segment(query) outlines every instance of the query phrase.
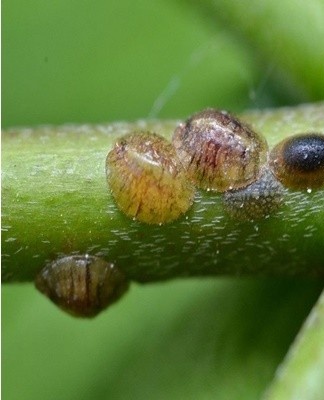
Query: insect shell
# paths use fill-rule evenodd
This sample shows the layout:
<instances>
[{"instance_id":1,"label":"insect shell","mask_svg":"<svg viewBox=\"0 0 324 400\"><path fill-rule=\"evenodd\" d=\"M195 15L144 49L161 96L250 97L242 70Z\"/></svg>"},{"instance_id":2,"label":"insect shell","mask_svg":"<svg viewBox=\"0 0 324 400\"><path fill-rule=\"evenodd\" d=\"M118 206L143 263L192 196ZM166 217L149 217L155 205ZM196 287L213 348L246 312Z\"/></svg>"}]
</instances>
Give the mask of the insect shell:
<instances>
[{"instance_id":1,"label":"insect shell","mask_svg":"<svg viewBox=\"0 0 324 400\"><path fill-rule=\"evenodd\" d=\"M268 168L264 168L260 178L246 187L241 189L228 191L223 195L223 204L225 209L230 216L241 221L248 220L252 221L253 220L266 217L270 215L279 208L283 201L285 190L281 183L277 180Z\"/></svg>"},{"instance_id":2,"label":"insect shell","mask_svg":"<svg viewBox=\"0 0 324 400\"><path fill-rule=\"evenodd\" d=\"M176 129L173 138L173 143L180 160L184 166L193 182L200 188L222 192L247 186L259 177L261 166L265 163L267 156L267 144L264 138L225 111L220 111L213 109L207 109L194 115Z\"/></svg>"},{"instance_id":3,"label":"insect shell","mask_svg":"<svg viewBox=\"0 0 324 400\"><path fill-rule=\"evenodd\" d=\"M35 282L36 288L62 309L71 314L77 317L93 317L120 298L128 288L129 284L124 275L114 264L109 263L98 257L87 255L75 255L61 258L45 266L37 276Z\"/></svg>"},{"instance_id":4,"label":"insect shell","mask_svg":"<svg viewBox=\"0 0 324 400\"><path fill-rule=\"evenodd\" d=\"M317 133L309 133L292 136L282 141L274 147L270 154L270 165L275 175L286 187L296 189L309 189L318 188L324 186L324 135Z\"/></svg>"},{"instance_id":5,"label":"insect shell","mask_svg":"<svg viewBox=\"0 0 324 400\"><path fill-rule=\"evenodd\" d=\"M149 224L161 224L173 221L187 211L192 204L195 192L195 188L188 179L172 145L164 138L149 132L139 132L126 135L118 140L113 149L107 154L106 165L107 181L117 205L127 216Z\"/></svg>"}]
</instances>

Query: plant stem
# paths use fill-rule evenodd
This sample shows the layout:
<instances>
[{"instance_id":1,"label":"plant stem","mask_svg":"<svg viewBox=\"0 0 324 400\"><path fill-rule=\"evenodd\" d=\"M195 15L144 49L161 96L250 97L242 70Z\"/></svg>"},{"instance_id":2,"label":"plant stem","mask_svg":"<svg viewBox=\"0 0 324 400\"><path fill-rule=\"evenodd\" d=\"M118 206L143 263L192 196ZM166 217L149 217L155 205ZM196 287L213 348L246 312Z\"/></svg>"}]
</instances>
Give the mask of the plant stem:
<instances>
[{"instance_id":1,"label":"plant stem","mask_svg":"<svg viewBox=\"0 0 324 400\"><path fill-rule=\"evenodd\" d=\"M63 255L88 253L101 256L121 267L130 279L142 282L155 281L184 276L229 275L324 276L323 248L324 242L324 189L308 193L304 191L290 191L285 195L284 204L279 210L268 218L243 222L236 221L224 212L221 195L198 191L193 206L188 213L173 223L158 226L148 225L129 219L117 209L107 187L105 172L105 157L118 136L133 130L150 129L170 139L177 121L141 121L134 123L119 123L100 125L65 126L10 129L3 133L3 201L2 278L4 282L34 280L35 274L49 261ZM242 117L267 138L270 147L286 136L294 133L311 131L324 132L324 103L269 111L245 113Z\"/></svg>"}]
</instances>

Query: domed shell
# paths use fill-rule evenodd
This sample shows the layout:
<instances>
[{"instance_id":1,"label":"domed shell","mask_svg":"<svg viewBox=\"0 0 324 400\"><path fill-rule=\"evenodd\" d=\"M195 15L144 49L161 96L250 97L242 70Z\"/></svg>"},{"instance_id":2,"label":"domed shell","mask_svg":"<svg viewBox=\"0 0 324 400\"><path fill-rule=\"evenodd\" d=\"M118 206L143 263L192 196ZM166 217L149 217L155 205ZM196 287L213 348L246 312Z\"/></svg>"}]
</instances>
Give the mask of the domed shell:
<instances>
[{"instance_id":1,"label":"domed shell","mask_svg":"<svg viewBox=\"0 0 324 400\"><path fill-rule=\"evenodd\" d=\"M270 165L275 175L287 188L300 189L310 189L324 187L324 134L316 133L308 133L306 134L300 134L289 137L276 145L272 150L270 154Z\"/></svg>"},{"instance_id":2,"label":"domed shell","mask_svg":"<svg viewBox=\"0 0 324 400\"><path fill-rule=\"evenodd\" d=\"M151 132L139 132L126 135L117 141L114 147L107 155L106 164L107 181L117 205L122 212L138 221L150 224L161 224L174 221L189 209L193 202L195 188L188 179L171 143L162 137Z\"/></svg>"},{"instance_id":3,"label":"domed shell","mask_svg":"<svg viewBox=\"0 0 324 400\"><path fill-rule=\"evenodd\" d=\"M213 109L208 109L195 114L177 128L173 136L173 142L179 158L191 179L199 188L222 192L247 186L258 178L260 174L261 167L266 161L268 148L265 139L227 112Z\"/></svg>"},{"instance_id":4,"label":"domed shell","mask_svg":"<svg viewBox=\"0 0 324 400\"><path fill-rule=\"evenodd\" d=\"M74 255L60 258L45 266L39 273L36 278L35 283L36 288L62 309L71 314L78 317L93 317L120 298L128 288L129 284L124 275L115 265L107 262L101 258L88 255Z\"/></svg>"}]
</instances>

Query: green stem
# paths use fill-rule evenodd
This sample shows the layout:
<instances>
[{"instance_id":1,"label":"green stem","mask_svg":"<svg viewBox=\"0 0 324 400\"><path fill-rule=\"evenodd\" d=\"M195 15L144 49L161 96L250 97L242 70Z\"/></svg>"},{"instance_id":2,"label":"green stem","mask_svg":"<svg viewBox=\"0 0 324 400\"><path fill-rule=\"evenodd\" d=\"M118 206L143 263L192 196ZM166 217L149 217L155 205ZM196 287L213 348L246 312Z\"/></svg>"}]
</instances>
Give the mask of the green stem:
<instances>
[{"instance_id":1,"label":"green stem","mask_svg":"<svg viewBox=\"0 0 324 400\"><path fill-rule=\"evenodd\" d=\"M138 281L154 281L190 275L265 275L288 276L293 275L324 276L324 268L322 251L324 243L324 191L290 191L285 197L284 205L268 219L243 222L236 221L224 212L221 195L203 192L198 192L193 206L187 214L173 223L160 226L149 226L127 218L116 207L107 187L105 175L105 157L117 137L133 129L150 129L170 138L176 125L176 121L150 122L141 121L136 123L120 123L101 125L66 126L13 129L3 132L3 213L2 224L3 234L2 245L3 281L32 281L39 270L48 262L64 254L85 253L100 255L120 266L130 279ZM270 111L246 113L242 116L267 137L270 146L292 133L311 131L323 131L324 107L322 103Z\"/></svg>"},{"instance_id":2,"label":"green stem","mask_svg":"<svg viewBox=\"0 0 324 400\"><path fill-rule=\"evenodd\" d=\"M317 303L308 317L302 329L287 355L283 363L278 369L274 381L265 394L264 400L291 400L295 399L312 400L318 400L322 399L324 391L323 370L324 372L324 349L323 345L324 337L324 290Z\"/></svg>"}]
</instances>

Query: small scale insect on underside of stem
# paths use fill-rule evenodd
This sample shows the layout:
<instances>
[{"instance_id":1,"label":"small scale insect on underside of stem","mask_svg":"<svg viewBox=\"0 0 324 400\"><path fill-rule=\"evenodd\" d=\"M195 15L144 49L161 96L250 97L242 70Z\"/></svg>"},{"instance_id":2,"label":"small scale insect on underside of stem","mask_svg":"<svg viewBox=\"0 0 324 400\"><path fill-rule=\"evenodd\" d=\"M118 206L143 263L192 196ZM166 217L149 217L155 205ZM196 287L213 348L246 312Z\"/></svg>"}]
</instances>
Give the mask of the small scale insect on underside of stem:
<instances>
[{"instance_id":1,"label":"small scale insect on underside of stem","mask_svg":"<svg viewBox=\"0 0 324 400\"><path fill-rule=\"evenodd\" d=\"M99 257L93 256L87 255L76 255L59 258L45 266L36 277L35 282L36 288L59 307L73 316L90 318L95 316L116 301L127 291L129 284L125 276L121 270L113 264L107 262Z\"/></svg>"}]
</instances>

